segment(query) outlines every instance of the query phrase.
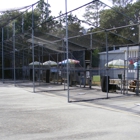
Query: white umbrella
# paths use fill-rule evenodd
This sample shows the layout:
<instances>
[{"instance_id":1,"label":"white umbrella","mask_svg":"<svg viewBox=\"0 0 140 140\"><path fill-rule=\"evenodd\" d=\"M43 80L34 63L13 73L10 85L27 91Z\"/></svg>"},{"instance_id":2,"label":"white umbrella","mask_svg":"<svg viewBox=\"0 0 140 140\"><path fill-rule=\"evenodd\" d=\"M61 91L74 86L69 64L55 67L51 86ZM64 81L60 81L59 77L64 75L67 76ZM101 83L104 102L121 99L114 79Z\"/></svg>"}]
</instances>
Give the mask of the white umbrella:
<instances>
[{"instance_id":1,"label":"white umbrella","mask_svg":"<svg viewBox=\"0 0 140 140\"><path fill-rule=\"evenodd\" d=\"M68 59L64 60L58 63L61 64L67 64L67 62L70 64L79 64L80 62L80 61L72 59L71 59L66 60Z\"/></svg>"},{"instance_id":2,"label":"white umbrella","mask_svg":"<svg viewBox=\"0 0 140 140\"><path fill-rule=\"evenodd\" d=\"M137 69L137 67L140 68L140 61L136 62L132 65L134 65L134 69Z\"/></svg>"},{"instance_id":3,"label":"white umbrella","mask_svg":"<svg viewBox=\"0 0 140 140\"><path fill-rule=\"evenodd\" d=\"M108 63L108 67L111 68L125 68L125 65L124 60L118 59L117 60L113 60L109 62ZM107 67L107 63L106 62L105 67Z\"/></svg>"},{"instance_id":4,"label":"white umbrella","mask_svg":"<svg viewBox=\"0 0 140 140\"><path fill-rule=\"evenodd\" d=\"M48 66L56 66L58 64L54 61L49 60L49 61L44 62L43 65Z\"/></svg>"},{"instance_id":5,"label":"white umbrella","mask_svg":"<svg viewBox=\"0 0 140 140\"><path fill-rule=\"evenodd\" d=\"M43 65L41 64L43 63L36 61L29 63L29 65L33 65L33 64L37 66L39 65Z\"/></svg>"}]
</instances>

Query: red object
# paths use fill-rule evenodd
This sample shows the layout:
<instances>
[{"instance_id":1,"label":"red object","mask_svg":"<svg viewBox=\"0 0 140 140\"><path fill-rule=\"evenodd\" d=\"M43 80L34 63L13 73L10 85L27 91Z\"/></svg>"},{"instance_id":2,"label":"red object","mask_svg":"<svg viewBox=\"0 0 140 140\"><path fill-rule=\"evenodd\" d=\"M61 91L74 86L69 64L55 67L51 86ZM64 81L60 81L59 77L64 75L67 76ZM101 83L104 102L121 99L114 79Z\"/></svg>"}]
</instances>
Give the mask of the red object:
<instances>
[{"instance_id":1,"label":"red object","mask_svg":"<svg viewBox=\"0 0 140 140\"><path fill-rule=\"evenodd\" d=\"M128 61L131 63L129 64L133 64L133 60Z\"/></svg>"}]
</instances>

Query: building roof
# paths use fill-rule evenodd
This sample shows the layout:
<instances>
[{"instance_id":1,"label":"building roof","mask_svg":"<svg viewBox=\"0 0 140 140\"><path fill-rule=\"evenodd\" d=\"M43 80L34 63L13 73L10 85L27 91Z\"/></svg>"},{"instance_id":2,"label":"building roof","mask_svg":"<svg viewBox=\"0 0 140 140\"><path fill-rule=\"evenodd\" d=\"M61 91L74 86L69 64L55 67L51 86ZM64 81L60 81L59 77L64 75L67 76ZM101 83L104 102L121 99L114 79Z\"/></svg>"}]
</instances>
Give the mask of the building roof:
<instances>
[{"instance_id":1,"label":"building roof","mask_svg":"<svg viewBox=\"0 0 140 140\"><path fill-rule=\"evenodd\" d=\"M138 51L139 50L139 46L130 46L132 47L129 46L127 47L121 47L120 50L125 51L127 51L127 48L130 52L130 50L133 51Z\"/></svg>"},{"instance_id":2,"label":"building roof","mask_svg":"<svg viewBox=\"0 0 140 140\"><path fill-rule=\"evenodd\" d=\"M125 46L127 47L120 47L119 50L114 50L108 51L109 54L118 53L125 53L123 52L127 51L127 49L130 51L138 51L139 50L139 46L127 46L129 47ZM106 54L106 50L105 52L98 53L101 54Z\"/></svg>"},{"instance_id":3,"label":"building roof","mask_svg":"<svg viewBox=\"0 0 140 140\"><path fill-rule=\"evenodd\" d=\"M110 54L119 53L124 53L126 51L122 50L112 50L107 52ZM98 53L101 54L106 54L106 52L100 52L102 53Z\"/></svg>"}]
</instances>

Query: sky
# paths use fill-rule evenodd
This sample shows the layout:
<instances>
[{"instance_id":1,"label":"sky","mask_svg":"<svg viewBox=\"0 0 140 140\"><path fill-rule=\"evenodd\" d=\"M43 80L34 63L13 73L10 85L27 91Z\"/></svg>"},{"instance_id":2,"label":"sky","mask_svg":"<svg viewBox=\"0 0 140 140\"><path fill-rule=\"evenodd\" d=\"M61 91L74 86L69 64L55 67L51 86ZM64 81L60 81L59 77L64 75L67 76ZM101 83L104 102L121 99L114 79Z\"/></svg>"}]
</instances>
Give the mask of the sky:
<instances>
[{"instance_id":1,"label":"sky","mask_svg":"<svg viewBox=\"0 0 140 140\"><path fill-rule=\"evenodd\" d=\"M39 0L0 0L0 11L13 9L22 7L30 5L37 2ZM51 6L52 15L57 16L60 11L62 11L64 14L65 10L65 0L49 0L45 0L46 3L48 2ZM92 1L93 0L67 0L67 11L69 11L85 4ZM108 0L104 0L103 2L109 4Z\"/></svg>"},{"instance_id":2,"label":"sky","mask_svg":"<svg viewBox=\"0 0 140 140\"><path fill-rule=\"evenodd\" d=\"M0 11L7 10L15 9L30 5L34 4L35 3L39 1L37 0L0 0ZM50 5L51 15L56 17L58 16L60 11L62 11L62 13L65 13L65 5L66 7L65 2L66 0L45 0L46 4L48 2ZM94 0L67 0L67 7L67 11L70 11L76 8L86 4L93 1ZM82 20L84 19L83 16L85 11L85 7L83 8L81 8L72 13L73 15L77 15L78 19ZM90 25L86 24L87 23L82 23L82 26L86 28L90 28ZM111 5L110 0L101 0L108 5Z\"/></svg>"}]
</instances>

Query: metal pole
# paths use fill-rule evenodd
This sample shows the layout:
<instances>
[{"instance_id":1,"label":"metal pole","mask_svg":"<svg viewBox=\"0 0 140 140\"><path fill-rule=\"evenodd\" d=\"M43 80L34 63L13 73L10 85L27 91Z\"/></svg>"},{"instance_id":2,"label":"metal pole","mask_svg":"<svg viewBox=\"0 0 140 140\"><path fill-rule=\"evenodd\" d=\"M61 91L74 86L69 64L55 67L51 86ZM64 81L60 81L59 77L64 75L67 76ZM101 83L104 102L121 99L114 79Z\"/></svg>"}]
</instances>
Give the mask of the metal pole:
<instances>
[{"instance_id":1,"label":"metal pole","mask_svg":"<svg viewBox=\"0 0 140 140\"><path fill-rule=\"evenodd\" d=\"M138 27L138 32L139 30L138 35L138 42L140 46L140 13L139 11L138 24L139 22Z\"/></svg>"},{"instance_id":2,"label":"metal pole","mask_svg":"<svg viewBox=\"0 0 140 140\"><path fill-rule=\"evenodd\" d=\"M63 73L63 77L62 80L64 77L64 91L66 88L66 80L65 80L67 77L67 68L66 70L67 65L62 65L64 66L61 65ZM66 54L66 50L65 46L66 48L65 38L62 42L63 47L62 45L64 51L63 60L67 59Z\"/></svg>"},{"instance_id":3,"label":"metal pole","mask_svg":"<svg viewBox=\"0 0 140 140\"><path fill-rule=\"evenodd\" d=\"M121 93L122 95L122 91L123 89L122 90L123 78L123 72L121 75Z\"/></svg>"},{"instance_id":4,"label":"metal pole","mask_svg":"<svg viewBox=\"0 0 140 140\"><path fill-rule=\"evenodd\" d=\"M14 73L14 86L15 84L15 78L16 80L15 73L15 21L13 24L13 61Z\"/></svg>"},{"instance_id":5,"label":"metal pole","mask_svg":"<svg viewBox=\"0 0 140 140\"><path fill-rule=\"evenodd\" d=\"M139 62L140 51L140 47L139 45L138 51L138 55L137 68L137 76L136 89L136 95L139 95L139 65L140 67Z\"/></svg>"},{"instance_id":6,"label":"metal pole","mask_svg":"<svg viewBox=\"0 0 140 140\"><path fill-rule=\"evenodd\" d=\"M68 29L67 16L67 0L65 0L65 6L66 20L66 46L67 60L67 92L68 102L70 102L69 99L69 69L68 56L69 58L68 53Z\"/></svg>"},{"instance_id":7,"label":"metal pole","mask_svg":"<svg viewBox=\"0 0 140 140\"><path fill-rule=\"evenodd\" d=\"M59 73L58 68L59 70L58 63L58 52L57 55L57 85L58 83L58 71Z\"/></svg>"},{"instance_id":8,"label":"metal pole","mask_svg":"<svg viewBox=\"0 0 140 140\"><path fill-rule=\"evenodd\" d=\"M23 52L23 59L22 61L23 65L22 63L23 67L22 65L23 76L23 80L25 80L25 73L24 60L24 49Z\"/></svg>"},{"instance_id":9,"label":"metal pole","mask_svg":"<svg viewBox=\"0 0 140 140\"><path fill-rule=\"evenodd\" d=\"M127 46L127 60L124 61L126 62L125 64L124 62L125 66L124 64L124 69L127 68L127 77L126 86L127 86L126 90L126 94L128 94L128 78L129 80L128 73L128 65L127 61L128 61L129 55L129 46Z\"/></svg>"},{"instance_id":10,"label":"metal pole","mask_svg":"<svg viewBox=\"0 0 140 140\"><path fill-rule=\"evenodd\" d=\"M3 46L4 42L3 44L4 39L3 34L4 36L4 30L2 26L2 81L4 84L4 51L3 53L4 49L4 44Z\"/></svg>"},{"instance_id":11,"label":"metal pole","mask_svg":"<svg viewBox=\"0 0 140 140\"><path fill-rule=\"evenodd\" d=\"M39 85L40 83L40 70L42 67L40 64L40 46L38 46L39 57L38 55L39 59L38 57L39 61Z\"/></svg>"},{"instance_id":12,"label":"metal pole","mask_svg":"<svg viewBox=\"0 0 140 140\"><path fill-rule=\"evenodd\" d=\"M51 67L49 62L49 72L50 77L49 82L51 82L52 75L51 72ZM50 53L49 55L49 60L50 62Z\"/></svg>"},{"instance_id":13,"label":"metal pole","mask_svg":"<svg viewBox=\"0 0 140 140\"><path fill-rule=\"evenodd\" d=\"M28 78L26 79L31 80L30 77L30 68L28 66L27 71L27 76ZM26 63L29 64L29 50L28 48L27 60L26 58Z\"/></svg>"},{"instance_id":14,"label":"metal pole","mask_svg":"<svg viewBox=\"0 0 140 140\"><path fill-rule=\"evenodd\" d=\"M42 65L43 63L43 44L42 46ZM43 75L44 67L42 67L42 83L43 81Z\"/></svg>"},{"instance_id":15,"label":"metal pole","mask_svg":"<svg viewBox=\"0 0 140 140\"><path fill-rule=\"evenodd\" d=\"M35 69L34 64L34 15L33 4L32 6L32 55L33 67L32 66L33 72L33 76L32 74L33 78L33 91L35 94L35 72L34 67Z\"/></svg>"},{"instance_id":16,"label":"metal pole","mask_svg":"<svg viewBox=\"0 0 140 140\"><path fill-rule=\"evenodd\" d=\"M24 17L22 13L22 33L24 33Z\"/></svg>"},{"instance_id":17,"label":"metal pole","mask_svg":"<svg viewBox=\"0 0 140 140\"><path fill-rule=\"evenodd\" d=\"M139 60L140 52L140 14L139 12L138 23L139 23L138 26L138 32L139 30L138 35L138 41L139 45L138 52L138 56L137 69L137 84L136 82L137 89L136 90L136 94L139 95L139 62L140 58Z\"/></svg>"},{"instance_id":18,"label":"metal pole","mask_svg":"<svg viewBox=\"0 0 140 140\"><path fill-rule=\"evenodd\" d=\"M124 68L123 80L123 94L125 94L125 70ZM126 64L125 63L125 59L124 62L124 67Z\"/></svg>"},{"instance_id":19,"label":"metal pole","mask_svg":"<svg viewBox=\"0 0 140 140\"><path fill-rule=\"evenodd\" d=\"M84 51L84 73L83 77L84 75L83 79L84 77L83 81L84 83L83 84L85 89L86 83L86 70L85 57L85 49Z\"/></svg>"},{"instance_id":20,"label":"metal pole","mask_svg":"<svg viewBox=\"0 0 140 140\"><path fill-rule=\"evenodd\" d=\"M90 50L91 48L90 54L90 70L92 68L92 34L90 34ZM92 74L91 76L92 72L91 70L88 72L90 72L90 76L89 83L90 84L89 87L90 89L92 85Z\"/></svg>"},{"instance_id":21,"label":"metal pole","mask_svg":"<svg viewBox=\"0 0 140 140\"><path fill-rule=\"evenodd\" d=\"M107 95L107 99L108 97L108 92L109 86L108 88L109 83L108 85L109 82L108 79L109 81L108 76L108 33L106 32L105 31L106 35L106 52L107 56L106 54L107 62L106 77L107 75L106 83Z\"/></svg>"}]
</instances>

